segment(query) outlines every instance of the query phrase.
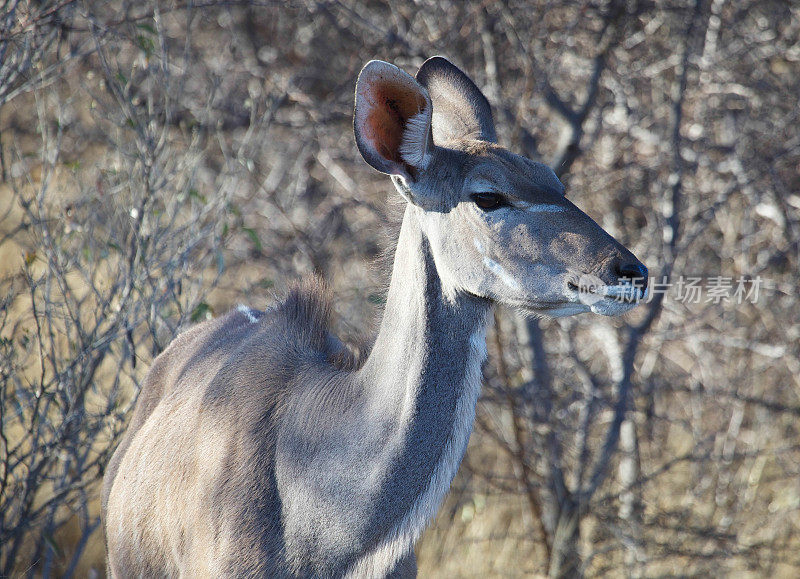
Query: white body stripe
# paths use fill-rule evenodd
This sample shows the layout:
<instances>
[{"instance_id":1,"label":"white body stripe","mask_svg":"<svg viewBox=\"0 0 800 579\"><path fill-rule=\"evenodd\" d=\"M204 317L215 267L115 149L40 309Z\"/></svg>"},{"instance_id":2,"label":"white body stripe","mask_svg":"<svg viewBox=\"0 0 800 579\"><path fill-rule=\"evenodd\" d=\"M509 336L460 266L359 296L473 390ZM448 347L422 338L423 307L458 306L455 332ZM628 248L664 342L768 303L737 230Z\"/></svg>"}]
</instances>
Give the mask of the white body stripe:
<instances>
[{"instance_id":1,"label":"white body stripe","mask_svg":"<svg viewBox=\"0 0 800 579\"><path fill-rule=\"evenodd\" d=\"M237 310L241 313L247 318L249 322L254 324L258 322L258 318L254 315L252 309L242 304L237 305Z\"/></svg>"}]
</instances>

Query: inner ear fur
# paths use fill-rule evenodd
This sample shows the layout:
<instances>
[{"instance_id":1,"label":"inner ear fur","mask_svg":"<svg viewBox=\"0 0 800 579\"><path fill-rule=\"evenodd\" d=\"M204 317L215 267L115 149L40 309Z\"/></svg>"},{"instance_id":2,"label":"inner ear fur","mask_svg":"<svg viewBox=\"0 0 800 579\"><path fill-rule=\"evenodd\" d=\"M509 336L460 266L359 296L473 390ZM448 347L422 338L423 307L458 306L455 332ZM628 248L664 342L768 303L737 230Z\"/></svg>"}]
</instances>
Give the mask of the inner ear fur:
<instances>
[{"instance_id":1,"label":"inner ear fur","mask_svg":"<svg viewBox=\"0 0 800 579\"><path fill-rule=\"evenodd\" d=\"M430 129L432 106L427 90L408 74L391 64L380 61L371 61L362 69L357 82L354 121L354 132L359 150L366 161L377 170L386 173L411 178L425 166L426 158L432 144Z\"/></svg>"}]
</instances>

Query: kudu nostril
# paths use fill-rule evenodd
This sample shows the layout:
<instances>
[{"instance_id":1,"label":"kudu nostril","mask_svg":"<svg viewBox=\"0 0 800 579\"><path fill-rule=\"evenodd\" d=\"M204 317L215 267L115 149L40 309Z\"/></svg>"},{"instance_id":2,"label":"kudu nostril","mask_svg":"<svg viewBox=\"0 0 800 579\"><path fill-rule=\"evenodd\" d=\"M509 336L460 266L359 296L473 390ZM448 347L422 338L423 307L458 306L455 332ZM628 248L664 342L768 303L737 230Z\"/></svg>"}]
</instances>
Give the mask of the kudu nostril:
<instances>
[{"instance_id":1,"label":"kudu nostril","mask_svg":"<svg viewBox=\"0 0 800 579\"><path fill-rule=\"evenodd\" d=\"M621 263L617 265L617 274L620 279L625 279L640 289L642 296L647 288L648 278L648 269L638 261L634 262Z\"/></svg>"}]
</instances>

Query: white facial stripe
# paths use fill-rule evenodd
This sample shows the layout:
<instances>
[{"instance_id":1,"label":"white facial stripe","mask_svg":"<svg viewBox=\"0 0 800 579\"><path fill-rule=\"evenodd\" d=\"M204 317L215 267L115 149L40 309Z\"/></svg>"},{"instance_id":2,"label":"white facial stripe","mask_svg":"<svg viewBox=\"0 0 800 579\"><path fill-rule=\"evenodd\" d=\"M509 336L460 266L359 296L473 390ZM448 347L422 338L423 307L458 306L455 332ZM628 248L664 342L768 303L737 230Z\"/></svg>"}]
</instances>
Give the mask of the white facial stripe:
<instances>
[{"instance_id":1,"label":"white facial stripe","mask_svg":"<svg viewBox=\"0 0 800 579\"><path fill-rule=\"evenodd\" d=\"M480 178L476 178L468 182L466 189L469 193L476 193L497 192L497 185L491 181L484 179Z\"/></svg>"},{"instance_id":2,"label":"white facial stripe","mask_svg":"<svg viewBox=\"0 0 800 579\"><path fill-rule=\"evenodd\" d=\"M559 205L542 203L538 204L531 204L525 203L520 205L524 210L533 213L558 213L566 211L565 207Z\"/></svg>"},{"instance_id":3,"label":"white facial stripe","mask_svg":"<svg viewBox=\"0 0 800 579\"><path fill-rule=\"evenodd\" d=\"M521 287L517 280L512 276L498 263L487 256L484 256L483 261L486 267L491 271L506 285L510 288L516 291L520 291Z\"/></svg>"},{"instance_id":4,"label":"white facial stripe","mask_svg":"<svg viewBox=\"0 0 800 579\"><path fill-rule=\"evenodd\" d=\"M488 257L482 243L476 237L473 241L476 248L480 254L484 256L483 261L484 265L498 277L500 278L502 282L510 288L516 291L520 291L521 287L517 280L512 276L497 262Z\"/></svg>"}]
</instances>

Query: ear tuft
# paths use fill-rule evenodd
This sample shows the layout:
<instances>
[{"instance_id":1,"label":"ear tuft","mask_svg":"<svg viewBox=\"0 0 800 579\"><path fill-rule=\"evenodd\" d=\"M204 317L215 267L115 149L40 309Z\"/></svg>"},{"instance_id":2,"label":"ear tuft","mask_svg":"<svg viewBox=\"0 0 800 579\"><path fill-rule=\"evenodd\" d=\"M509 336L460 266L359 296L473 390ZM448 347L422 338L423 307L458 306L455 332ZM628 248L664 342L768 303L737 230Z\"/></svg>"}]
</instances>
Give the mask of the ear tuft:
<instances>
[{"instance_id":1,"label":"ear tuft","mask_svg":"<svg viewBox=\"0 0 800 579\"><path fill-rule=\"evenodd\" d=\"M419 169L423 169L427 166L428 160L428 152L429 136L431 115L430 115L429 106L427 111L423 111L407 119L399 150L402 159L410 165Z\"/></svg>"}]
</instances>

